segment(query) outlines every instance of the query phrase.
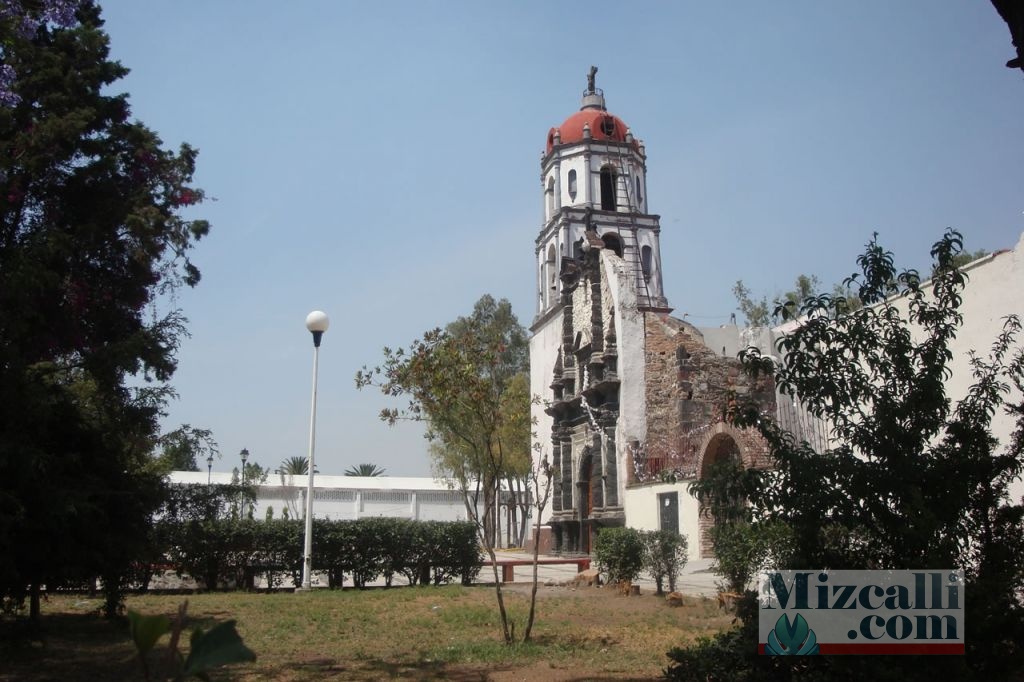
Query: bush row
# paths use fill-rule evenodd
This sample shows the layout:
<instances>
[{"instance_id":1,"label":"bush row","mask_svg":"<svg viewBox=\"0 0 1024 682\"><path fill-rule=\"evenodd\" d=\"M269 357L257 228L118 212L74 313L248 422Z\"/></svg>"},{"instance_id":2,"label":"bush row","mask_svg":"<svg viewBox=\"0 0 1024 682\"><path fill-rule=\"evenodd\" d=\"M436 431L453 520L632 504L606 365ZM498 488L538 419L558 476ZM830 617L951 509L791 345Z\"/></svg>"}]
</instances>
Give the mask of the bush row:
<instances>
[{"instance_id":1,"label":"bush row","mask_svg":"<svg viewBox=\"0 0 1024 682\"><path fill-rule=\"evenodd\" d=\"M675 591L677 576L686 562L687 546L686 538L674 532L661 530L655 531L641 531L631 528L612 527L601 529L595 541L593 551L597 567L605 575L608 582L633 581L646 572L656 583L658 595L663 593L663 585L667 579L669 591Z\"/></svg>"},{"instance_id":2,"label":"bush row","mask_svg":"<svg viewBox=\"0 0 1024 682\"><path fill-rule=\"evenodd\" d=\"M382 577L389 587L395 574L404 575L411 584L445 583L458 579L469 585L479 572L481 561L474 524L466 522L417 521L388 518L366 518L353 521L313 520L313 570L327 574L330 587L341 587L347 575L354 586L359 587ZM289 579L296 585L300 583L303 563L304 523L298 520L256 520L222 517L209 519L166 519L155 524L151 555L141 562L136 582L145 590L154 564L168 564L179 575L189 575L209 589L225 586L253 587L256 575L266 573L270 586L277 587Z\"/></svg>"}]
</instances>

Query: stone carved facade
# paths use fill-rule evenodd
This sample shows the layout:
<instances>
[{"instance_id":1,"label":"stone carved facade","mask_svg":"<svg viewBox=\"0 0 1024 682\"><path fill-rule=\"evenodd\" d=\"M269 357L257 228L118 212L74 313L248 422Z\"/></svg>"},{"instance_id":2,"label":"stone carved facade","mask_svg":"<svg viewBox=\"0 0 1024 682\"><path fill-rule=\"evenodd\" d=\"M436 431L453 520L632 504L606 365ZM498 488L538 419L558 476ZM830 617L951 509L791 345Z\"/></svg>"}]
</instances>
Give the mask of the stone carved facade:
<instances>
[{"instance_id":1,"label":"stone carved facade","mask_svg":"<svg viewBox=\"0 0 1024 682\"><path fill-rule=\"evenodd\" d=\"M647 212L645 148L620 119L605 111L603 94L591 87L584 94L582 109L549 133L541 179L546 201L545 219L536 242L538 313L531 328L531 392L544 401L535 410L539 450L557 470L545 548L557 552L589 552L595 532L606 526L651 527L649 507L662 499L635 493L645 487L670 481L681 504L675 518L662 514L657 526L698 533L698 511L685 485L702 473L708 460L735 455L747 466L765 466L767 450L755 434L736 430L722 421L730 400L737 395L753 395L768 410L774 409L774 393L771 384L752 385L735 360L709 349L700 330L671 316L663 291L659 216ZM690 539L690 546L707 554L707 544Z\"/></svg>"},{"instance_id":2,"label":"stone carved facade","mask_svg":"<svg viewBox=\"0 0 1024 682\"><path fill-rule=\"evenodd\" d=\"M686 484L705 473L710 463L723 457L738 457L746 467L764 467L768 464L767 448L756 433L726 425L723 415L736 395L751 395L767 409L774 409L774 392L770 380L752 384L735 358L724 357L707 347L699 329L664 312L630 307L623 260L604 246L594 233L587 233L587 247L580 258L565 262L561 275L561 338L551 376L546 411L551 420L549 457L556 470L550 526L554 552L589 552L594 534L602 527L630 524L630 510L624 502L625 490L670 480L685 492ZM620 389L624 380L639 387L642 407L623 405ZM702 556L710 555L707 530L713 522L704 514L698 525L702 536L697 546ZM625 317L626 326L638 331L620 343L616 318ZM620 368L620 356L625 353L642 361ZM618 287L609 286L609 279L618 280Z\"/></svg>"}]
</instances>

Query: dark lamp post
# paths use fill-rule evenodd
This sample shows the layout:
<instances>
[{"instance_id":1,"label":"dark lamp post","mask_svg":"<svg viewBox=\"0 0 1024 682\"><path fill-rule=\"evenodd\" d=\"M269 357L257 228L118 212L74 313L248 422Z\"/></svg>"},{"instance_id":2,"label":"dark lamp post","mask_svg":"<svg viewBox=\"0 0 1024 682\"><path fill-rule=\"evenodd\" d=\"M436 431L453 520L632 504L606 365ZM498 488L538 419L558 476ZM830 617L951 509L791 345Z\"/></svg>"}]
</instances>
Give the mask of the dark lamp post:
<instances>
[{"instance_id":1,"label":"dark lamp post","mask_svg":"<svg viewBox=\"0 0 1024 682\"><path fill-rule=\"evenodd\" d=\"M249 451L245 448L243 448L240 453L240 457L242 462L241 481L242 485L245 485L246 477L246 463L249 456Z\"/></svg>"}]
</instances>

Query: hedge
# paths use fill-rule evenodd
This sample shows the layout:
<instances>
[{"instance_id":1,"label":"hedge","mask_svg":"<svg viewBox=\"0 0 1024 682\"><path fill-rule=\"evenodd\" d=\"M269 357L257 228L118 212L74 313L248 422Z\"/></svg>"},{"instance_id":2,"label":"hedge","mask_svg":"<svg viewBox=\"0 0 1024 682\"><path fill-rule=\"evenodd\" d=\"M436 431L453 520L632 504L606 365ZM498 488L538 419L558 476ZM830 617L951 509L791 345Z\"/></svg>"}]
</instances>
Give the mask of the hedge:
<instances>
[{"instance_id":1,"label":"hedge","mask_svg":"<svg viewBox=\"0 0 1024 682\"><path fill-rule=\"evenodd\" d=\"M341 587L346 575L359 589L382 576L388 587L396 574L404 575L411 584L443 584L457 579L469 585L480 571L481 562L475 526L468 522L417 521L388 518L366 518L353 521L313 520L313 570L327 574L330 587ZM150 557L167 564L179 575L190 575L208 589L223 587L253 587L256 574L266 573L271 587L279 587L288 576L297 586L302 578L304 523L298 520L278 520L260 521L227 517L210 519L166 519L156 524Z\"/></svg>"}]
</instances>

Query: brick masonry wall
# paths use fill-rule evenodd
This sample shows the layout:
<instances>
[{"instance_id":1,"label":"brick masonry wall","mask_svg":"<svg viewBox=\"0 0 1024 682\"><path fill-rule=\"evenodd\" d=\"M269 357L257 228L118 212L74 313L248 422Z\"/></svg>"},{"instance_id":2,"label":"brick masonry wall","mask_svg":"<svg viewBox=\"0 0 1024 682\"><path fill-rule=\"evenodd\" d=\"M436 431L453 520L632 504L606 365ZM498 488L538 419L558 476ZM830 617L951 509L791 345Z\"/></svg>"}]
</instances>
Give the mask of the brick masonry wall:
<instances>
[{"instance_id":1,"label":"brick masonry wall","mask_svg":"<svg viewBox=\"0 0 1024 682\"><path fill-rule=\"evenodd\" d=\"M746 467L764 468L770 465L769 452L762 438L755 431L735 429L723 420L732 400L753 398L761 407L774 413L774 387L770 378L760 378L755 382L744 372L738 359L720 355L705 345L701 333L686 322L664 315L646 313L645 318L645 382L648 417L646 455L650 465L676 471L686 478L696 478L703 474L707 461L714 458L724 448L737 453ZM707 530L714 524L703 512L698 522L700 533L700 556L705 557L713 555Z\"/></svg>"},{"instance_id":2,"label":"brick masonry wall","mask_svg":"<svg viewBox=\"0 0 1024 682\"><path fill-rule=\"evenodd\" d=\"M694 327L678 319L648 312L645 316L645 373L648 416L647 448L649 457L672 456L683 472L699 473L703 451L697 448L703 439L695 436L723 419L732 398L752 397L766 409L774 410L774 391L769 379L759 379L756 386L747 375L736 358L724 357L705 346L701 335ZM742 442L738 443L748 465L765 467L768 462L758 435L737 433Z\"/></svg>"}]
</instances>

